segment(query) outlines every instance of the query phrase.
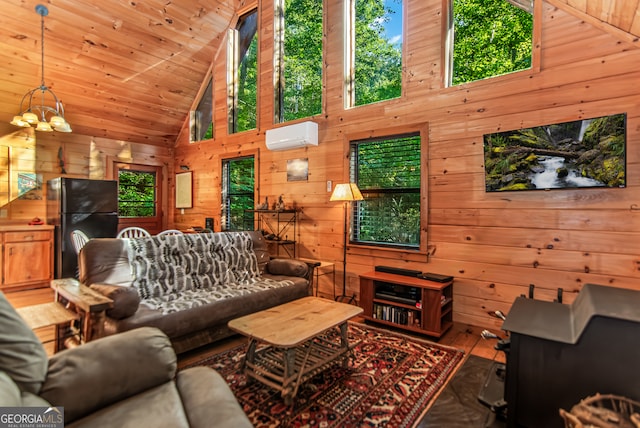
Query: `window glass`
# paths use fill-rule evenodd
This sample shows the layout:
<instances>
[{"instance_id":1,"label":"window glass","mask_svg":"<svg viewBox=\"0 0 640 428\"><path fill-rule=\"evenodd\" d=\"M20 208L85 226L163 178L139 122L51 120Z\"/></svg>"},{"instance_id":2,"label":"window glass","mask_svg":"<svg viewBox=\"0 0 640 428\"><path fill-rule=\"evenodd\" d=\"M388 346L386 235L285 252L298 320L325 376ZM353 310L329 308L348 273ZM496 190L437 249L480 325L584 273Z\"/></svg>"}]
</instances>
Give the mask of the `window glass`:
<instances>
[{"instance_id":1,"label":"window glass","mask_svg":"<svg viewBox=\"0 0 640 428\"><path fill-rule=\"evenodd\" d=\"M353 0L353 18L350 24L353 35L350 39L352 44L352 63L349 79L352 83L350 91L351 106L357 106L400 97L401 93L402 52L403 32L403 9L402 0Z\"/></svg>"},{"instance_id":2,"label":"window glass","mask_svg":"<svg viewBox=\"0 0 640 428\"><path fill-rule=\"evenodd\" d=\"M533 23L533 0L453 0L452 24L453 32L453 39L451 83L454 85L531 68Z\"/></svg>"},{"instance_id":3,"label":"window glass","mask_svg":"<svg viewBox=\"0 0 640 428\"><path fill-rule=\"evenodd\" d=\"M252 213L247 214L245 210L250 210L254 208L254 189L255 185L254 162L254 156L223 160L222 164L223 174L222 187L223 211L221 217L222 230L245 230L247 225L252 225L253 217Z\"/></svg>"},{"instance_id":4,"label":"window glass","mask_svg":"<svg viewBox=\"0 0 640 428\"><path fill-rule=\"evenodd\" d=\"M277 58L275 70L276 76L276 122L288 121L320 114L322 110L322 47L323 23L322 2L317 0L278 0L276 4L276 40Z\"/></svg>"},{"instance_id":5,"label":"window glass","mask_svg":"<svg viewBox=\"0 0 640 428\"><path fill-rule=\"evenodd\" d=\"M358 185L365 199L353 204L351 242L400 247L419 248L420 242L420 185L421 181L420 152L421 143L419 134L406 135L356 141L351 143L351 180Z\"/></svg>"},{"instance_id":6,"label":"window glass","mask_svg":"<svg viewBox=\"0 0 640 428\"><path fill-rule=\"evenodd\" d=\"M156 173L152 171L140 171L129 169L120 169L118 175L118 215L121 217L152 217L156 215Z\"/></svg>"},{"instance_id":7,"label":"window glass","mask_svg":"<svg viewBox=\"0 0 640 428\"><path fill-rule=\"evenodd\" d=\"M229 76L230 97L229 104L229 134L254 129L257 125L257 91L258 69L258 35L257 30L258 16L257 9L241 17L235 30L230 32Z\"/></svg>"},{"instance_id":8,"label":"window glass","mask_svg":"<svg viewBox=\"0 0 640 428\"><path fill-rule=\"evenodd\" d=\"M212 93L213 80L210 77L206 88L201 98L195 111L192 111L190 126L191 130L191 141L199 141L213 138L213 116Z\"/></svg>"}]
</instances>

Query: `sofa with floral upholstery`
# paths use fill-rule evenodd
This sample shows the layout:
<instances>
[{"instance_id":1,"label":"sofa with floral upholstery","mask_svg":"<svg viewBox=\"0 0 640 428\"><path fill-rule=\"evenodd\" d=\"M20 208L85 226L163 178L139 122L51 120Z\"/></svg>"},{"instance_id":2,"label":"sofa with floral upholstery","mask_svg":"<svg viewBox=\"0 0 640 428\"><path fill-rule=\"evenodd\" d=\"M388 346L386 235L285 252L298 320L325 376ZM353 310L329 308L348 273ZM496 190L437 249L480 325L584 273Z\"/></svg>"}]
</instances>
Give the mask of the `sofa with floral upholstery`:
<instances>
[{"instance_id":1,"label":"sofa with floral upholstery","mask_svg":"<svg viewBox=\"0 0 640 428\"><path fill-rule=\"evenodd\" d=\"M292 259L271 259L264 236L259 231L171 235L129 239L107 238L92 239L81 250L79 256L79 281L113 300L113 307L107 311L103 328L99 328L106 336L144 326L159 327L169 338L178 354L232 335L227 326L229 320L288 302L308 295L312 269L307 263Z\"/></svg>"}]
</instances>

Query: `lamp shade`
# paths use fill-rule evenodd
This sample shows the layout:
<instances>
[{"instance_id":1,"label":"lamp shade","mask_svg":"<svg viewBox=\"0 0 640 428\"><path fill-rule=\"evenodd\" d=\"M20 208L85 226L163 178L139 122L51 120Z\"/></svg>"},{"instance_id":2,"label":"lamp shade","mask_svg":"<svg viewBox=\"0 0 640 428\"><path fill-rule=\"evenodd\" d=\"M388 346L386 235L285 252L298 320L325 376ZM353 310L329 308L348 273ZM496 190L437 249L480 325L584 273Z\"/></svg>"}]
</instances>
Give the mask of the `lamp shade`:
<instances>
[{"instance_id":1,"label":"lamp shade","mask_svg":"<svg viewBox=\"0 0 640 428\"><path fill-rule=\"evenodd\" d=\"M355 201L364 199L358 187L355 183L344 183L336 185L332 194L329 201Z\"/></svg>"}]
</instances>

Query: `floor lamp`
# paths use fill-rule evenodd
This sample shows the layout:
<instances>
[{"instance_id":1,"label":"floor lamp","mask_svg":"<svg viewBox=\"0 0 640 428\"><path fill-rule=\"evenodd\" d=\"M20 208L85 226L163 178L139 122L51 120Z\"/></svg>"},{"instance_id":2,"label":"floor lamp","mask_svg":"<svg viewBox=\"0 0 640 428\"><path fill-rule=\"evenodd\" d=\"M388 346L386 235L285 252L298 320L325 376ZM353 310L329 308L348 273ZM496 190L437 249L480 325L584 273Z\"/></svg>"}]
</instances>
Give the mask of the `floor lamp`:
<instances>
[{"instance_id":1,"label":"floor lamp","mask_svg":"<svg viewBox=\"0 0 640 428\"><path fill-rule=\"evenodd\" d=\"M347 299L346 292L346 283L347 247L348 225L348 210L350 202L364 199L358 187L355 183L345 183L341 184L337 184L330 198L330 201L344 201L344 229L343 252L343 289L342 294L336 297L335 300L343 301ZM349 298L347 303L352 303L355 299L355 294Z\"/></svg>"}]
</instances>

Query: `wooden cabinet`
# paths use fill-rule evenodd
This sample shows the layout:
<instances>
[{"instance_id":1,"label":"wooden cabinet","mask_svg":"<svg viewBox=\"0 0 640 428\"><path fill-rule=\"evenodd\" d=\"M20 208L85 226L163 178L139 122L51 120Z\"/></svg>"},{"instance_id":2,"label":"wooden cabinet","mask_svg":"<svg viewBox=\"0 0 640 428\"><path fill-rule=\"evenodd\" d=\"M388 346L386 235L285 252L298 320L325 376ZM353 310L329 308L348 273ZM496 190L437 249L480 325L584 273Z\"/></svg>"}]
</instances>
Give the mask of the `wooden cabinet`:
<instances>
[{"instance_id":1,"label":"wooden cabinet","mask_svg":"<svg viewBox=\"0 0 640 428\"><path fill-rule=\"evenodd\" d=\"M453 324L452 314L453 302L453 281L442 283L412 277L374 271L360 275L360 302L365 320L388 325L435 337L441 337Z\"/></svg>"},{"instance_id":2,"label":"wooden cabinet","mask_svg":"<svg viewBox=\"0 0 640 428\"><path fill-rule=\"evenodd\" d=\"M53 277L53 226L0 226L0 233L2 241L2 262L1 266L2 276L1 289L6 290L23 288L44 287L49 286L49 282Z\"/></svg>"}]
</instances>

